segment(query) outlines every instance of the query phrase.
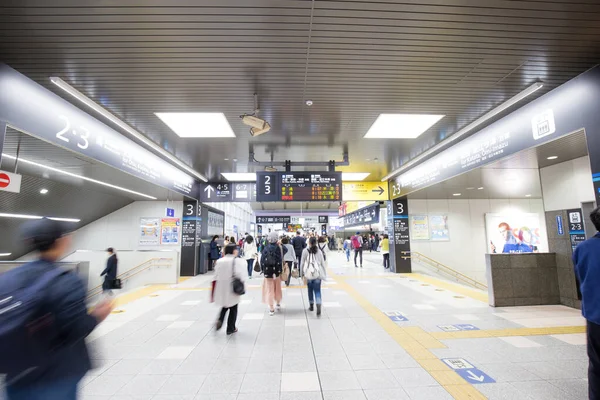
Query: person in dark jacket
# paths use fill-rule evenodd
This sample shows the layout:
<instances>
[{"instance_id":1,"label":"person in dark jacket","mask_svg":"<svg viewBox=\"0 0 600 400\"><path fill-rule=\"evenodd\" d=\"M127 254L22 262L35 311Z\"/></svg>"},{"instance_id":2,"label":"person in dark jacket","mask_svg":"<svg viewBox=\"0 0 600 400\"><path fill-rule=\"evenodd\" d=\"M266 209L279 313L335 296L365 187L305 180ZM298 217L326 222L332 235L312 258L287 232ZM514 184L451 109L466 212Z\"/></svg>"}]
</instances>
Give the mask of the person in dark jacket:
<instances>
[{"instance_id":1,"label":"person in dark jacket","mask_svg":"<svg viewBox=\"0 0 600 400\"><path fill-rule=\"evenodd\" d=\"M107 249L109 256L107 260L107 265L103 272L102 272L100 276L106 276L103 283L102 288L104 292L108 292L112 294L113 283L117 277L117 266L118 262L117 257L112 247Z\"/></svg>"},{"instance_id":2,"label":"person in dark jacket","mask_svg":"<svg viewBox=\"0 0 600 400\"><path fill-rule=\"evenodd\" d=\"M573 254L573 260L575 267L576 276L580 284L580 289L582 296L581 310L584 317L587 321L587 351L589 360L588 377L588 381L589 399L600 400L600 292L598 288L600 285L600 207L591 212L590 218L597 232L593 238L589 239L578 245Z\"/></svg>"},{"instance_id":3,"label":"person in dark jacket","mask_svg":"<svg viewBox=\"0 0 600 400\"><path fill-rule=\"evenodd\" d=\"M210 270L214 270L214 266L215 262L219 259L220 253L218 243L217 241L219 237L218 235L214 235L210 243L209 261L210 263Z\"/></svg>"},{"instance_id":4,"label":"person in dark jacket","mask_svg":"<svg viewBox=\"0 0 600 400\"><path fill-rule=\"evenodd\" d=\"M52 357L47 359L48 363L6 376L6 392L8 400L77 400L77 387L79 382L92 367L85 339L112 311L112 303L108 301L100 302L89 314L85 302L87 293L82 281L76 274L65 270L47 286L40 303L53 319L52 329L57 332L57 347ZM70 237L62 224L45 218L26 225L23 234L24 241L40 253L38 259L15 269L16 274L27 280L26 284L32 284L44 274L61 267L56 264L68 251L70 246ZM7 272L0 279L6 279Z\"/></svg>"},{"instance_id":5,"label":"person in dark jacket","mask_svg":"<svg viewBox=\"0 0 600 400\"><path fill-rule=\"evenodd\" d=\"M297 231L297 235L292 240L292 246L294 247L294 251L296 255L297 260L297 264L299 268L300 274L302 274L302 268L300 267L301 263L301 260L303 249L307 247L306 238L302 236L300 231Z\"/></svg>"}]
</instances>

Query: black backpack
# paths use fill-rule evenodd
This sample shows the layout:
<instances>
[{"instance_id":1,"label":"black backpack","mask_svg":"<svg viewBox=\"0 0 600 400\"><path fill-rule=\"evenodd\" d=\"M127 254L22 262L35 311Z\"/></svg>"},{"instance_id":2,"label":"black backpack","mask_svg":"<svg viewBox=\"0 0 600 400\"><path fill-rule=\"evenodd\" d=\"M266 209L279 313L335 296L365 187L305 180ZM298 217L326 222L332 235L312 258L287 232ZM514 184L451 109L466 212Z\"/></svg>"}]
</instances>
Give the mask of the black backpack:
<instances>
[{"instance_id":1,"label":"black backpack","mask_svg":"<svg viewBox=\"0 0 600 400\"><path fill-rule=\"evenodd\" d=\"M280 248L276 245L270 244L264 250L261 261L261 265L263 269L265 277L270 278L274 275L278 276L281 272L282 265L281 252Z\"/></svg>"}]
</instances>

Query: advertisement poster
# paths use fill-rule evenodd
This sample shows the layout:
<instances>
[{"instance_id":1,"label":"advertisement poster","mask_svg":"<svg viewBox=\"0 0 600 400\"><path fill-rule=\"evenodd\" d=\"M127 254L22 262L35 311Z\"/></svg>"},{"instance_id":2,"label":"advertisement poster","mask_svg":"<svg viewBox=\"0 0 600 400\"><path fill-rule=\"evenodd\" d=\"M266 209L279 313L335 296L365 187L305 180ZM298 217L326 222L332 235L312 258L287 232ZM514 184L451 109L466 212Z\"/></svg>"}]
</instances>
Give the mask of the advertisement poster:
<instances>
[{"instance_id":1,"label":"advertisement poster","mask_svg":"<svg viewBox=\"0 0 600 400\"><path fill-rule=\"evenodd\" d=\"M508 215L489 213L485 215L486 223L486 228L488 251L491 253L517 253L548 252L547 243L541 231L541 220L539 214L529 213Z\"/></svg>"},{"instance_id":2,"label":"advertisement poster","mask_svg":"<svg viewBox=\"0 0 600 400\"><path fill-rule=\"evenodd\" d=\"M161 221L161 244L166 245L179 245L180 225L180 218L163 218Z\"/></svg>"},{"instance_id":3,"label":"advertisement poster","mask_svg":"<svg viewBox=\"0 0 600 400\"><path fill-rule=\"evenodd\" d=\"M430 240L429 230L428 215L410 215L411 236L411 240Z\"/></svg>"},{"instance_id":4,"label":"advertisement poster","mask_svg":"<svg viewBox=\"0 0 600 400\"><path fill-rule=\"evenodd\" d=\"M449 236L448 217L447 215L429 215L430 237L431 241L448 241L450 240Z\"/></svg>"},{"instance_id":5,"label":"advertisement poster","mask_svg":"<svg viewBox=\"0 0 600 400\"><path fill-rule=\"evenodd\" d=\"M140 218L140 230L139 245L146 246L150 246L154 245L158 246L160 243L160 218Z\"/></svg>"}]
</instances>

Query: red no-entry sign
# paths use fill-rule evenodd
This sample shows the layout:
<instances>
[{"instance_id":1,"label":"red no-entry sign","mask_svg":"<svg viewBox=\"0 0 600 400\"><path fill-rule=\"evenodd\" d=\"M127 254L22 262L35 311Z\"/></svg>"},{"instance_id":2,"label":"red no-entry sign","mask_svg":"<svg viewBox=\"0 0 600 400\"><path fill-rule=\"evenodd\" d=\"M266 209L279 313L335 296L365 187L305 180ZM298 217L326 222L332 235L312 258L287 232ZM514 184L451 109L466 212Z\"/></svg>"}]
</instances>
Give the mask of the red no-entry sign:
<instances>
[{"instance_id":1,"label":"red no-entry sign","mask_svg":"<svg viewBox=\"0 0 600 400\"><path fill-rule=\"evenodd\" d=\"M20 193L21 181L21 175L8 172L4 171L0 171L0 191L6 191L16 193Z\"/></svg>"},{"instance_id":2,"label":"red no-entry sign","mask_svg":"<svg viewBox=\"0 0 600 400\"><path fill-rule=\"evenodd\" d=\"M10 177L5 173L0 173L0 188L5 188L9 186L11 181Z\"/></svg>"}]
</instances>

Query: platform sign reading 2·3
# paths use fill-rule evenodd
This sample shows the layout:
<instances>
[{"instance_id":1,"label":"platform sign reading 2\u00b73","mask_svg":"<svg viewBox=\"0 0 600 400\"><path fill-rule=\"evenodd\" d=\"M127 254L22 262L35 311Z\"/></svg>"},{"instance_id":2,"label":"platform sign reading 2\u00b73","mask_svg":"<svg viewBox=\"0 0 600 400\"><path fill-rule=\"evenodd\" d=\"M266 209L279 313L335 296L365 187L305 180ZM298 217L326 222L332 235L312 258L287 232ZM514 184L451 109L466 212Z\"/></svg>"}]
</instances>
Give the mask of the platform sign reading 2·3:
<instances>
[{"instance_id":1,"label":"platform sign reading 2\u00b73","mask_svg":"<svg viewBox=\"0 0 600 400\"><path fill-rule=\"evenodd\" d=\"M257 191L256 193L257 201L262 202L280 201L280 195L278 192L277 187L278 173L264 172L257 172Z\"/></svg>"}]
</instances>

